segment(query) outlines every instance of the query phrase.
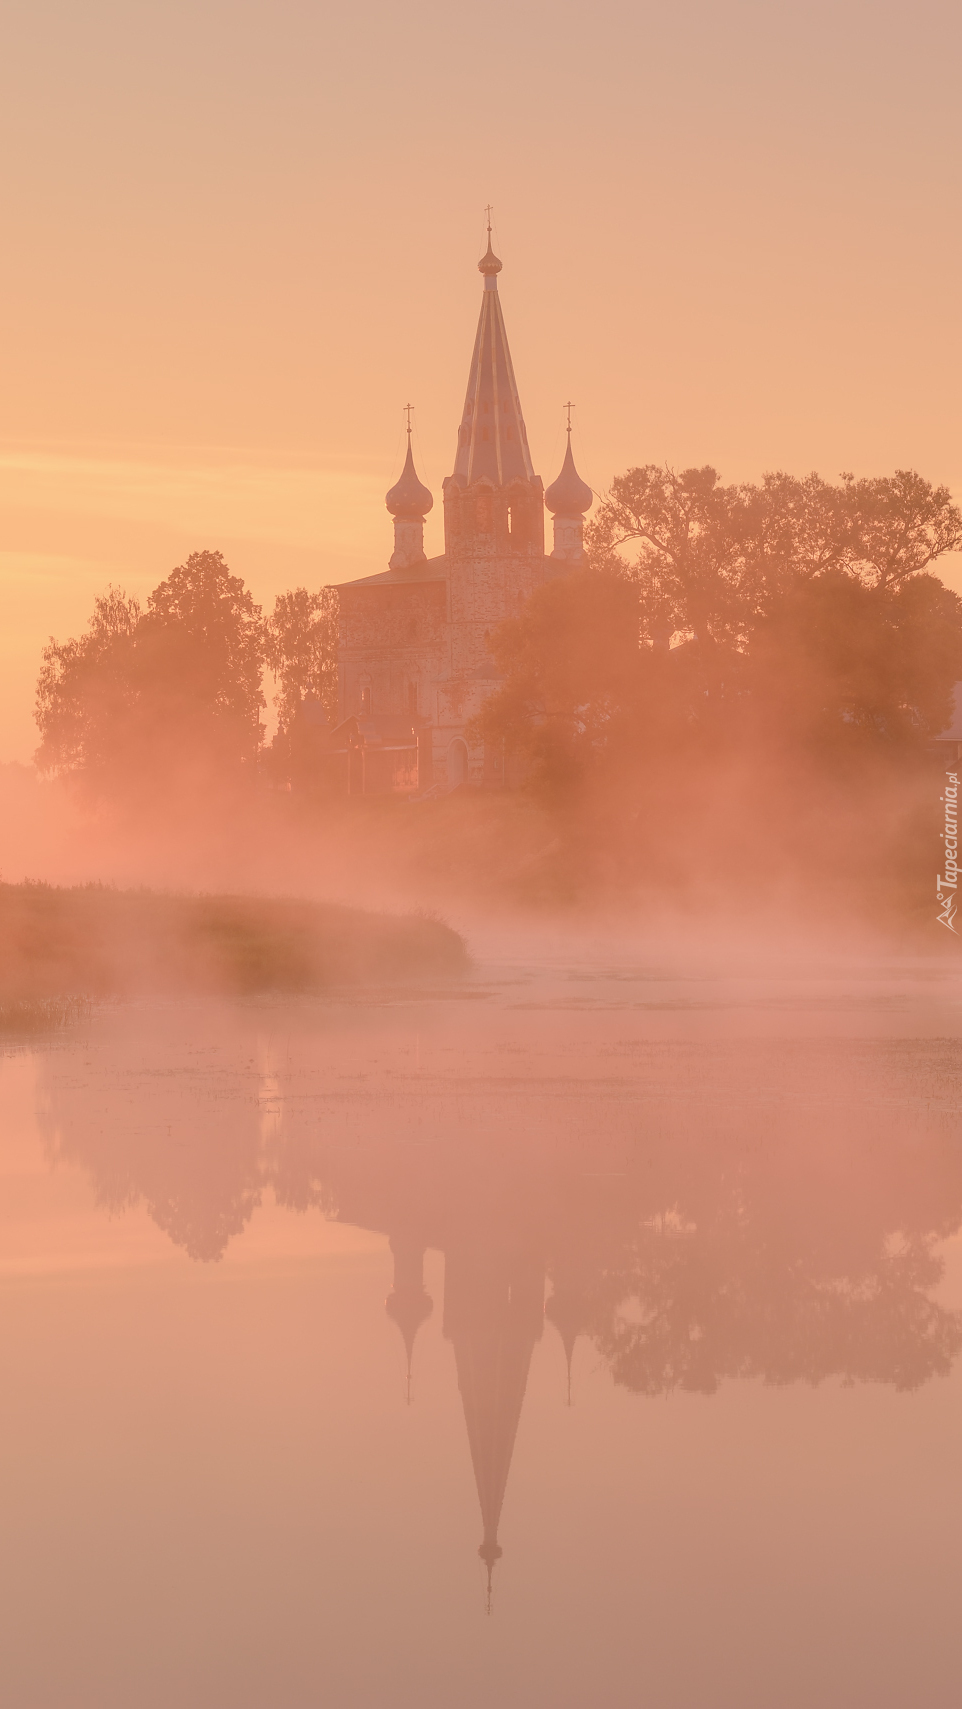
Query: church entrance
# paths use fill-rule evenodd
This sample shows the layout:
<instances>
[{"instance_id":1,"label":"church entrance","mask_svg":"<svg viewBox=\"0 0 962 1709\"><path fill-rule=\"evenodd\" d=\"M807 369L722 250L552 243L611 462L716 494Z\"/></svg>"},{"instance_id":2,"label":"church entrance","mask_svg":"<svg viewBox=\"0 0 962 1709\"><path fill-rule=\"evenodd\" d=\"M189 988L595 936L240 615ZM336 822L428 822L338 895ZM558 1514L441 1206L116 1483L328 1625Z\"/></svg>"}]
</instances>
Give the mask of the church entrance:
<instances>
[{"instance_id":1,"label":"church entrance","mask_svg":"<svg viewBox=\"0 0 962 1709\"><path fill-rule=\"evenodd\" d=\"M466 745L462 739L456 739L450 743L447 753L447 781L450 790L468 782L469 773L468 754Z\"/></svg>"}]
</instances>

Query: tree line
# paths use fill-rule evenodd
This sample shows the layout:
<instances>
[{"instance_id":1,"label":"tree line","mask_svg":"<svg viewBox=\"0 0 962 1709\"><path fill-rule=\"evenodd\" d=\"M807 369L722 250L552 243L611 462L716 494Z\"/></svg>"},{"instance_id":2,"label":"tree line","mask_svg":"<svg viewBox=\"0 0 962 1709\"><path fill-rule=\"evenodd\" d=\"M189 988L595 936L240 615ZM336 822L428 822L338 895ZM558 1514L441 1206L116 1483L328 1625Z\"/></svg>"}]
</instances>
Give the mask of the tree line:
<instances>
[{"instance_id":1,"label":"tree line","mask_svg":"<svg viewBox=\"0 0 962 1709\"><path fill-rule=\"evenodd\" d=\"M287 769L305 712L313 703L328 722L336 718L337 593L329 586L314 592L301 588L279 595L266 618L241 579L232 574L219 551L194 552L151 593L145 606L114 587L98 599L84 635L61 643L52 639L44 650L37 690L36 716L41 736L36 764L45 773L82 779L92 790L105 793L154 791L166 782L237 783L251 779L264 759L264 670L274 673L279 729L268 758Z\"/></svg>"},{"instance_id":2,"label":"tree line","mask_svg":"<svg viewBox=\"0 0 962 1709\"><path fill-rule=\"evenodd\" d=\"M950 721L953 685L962 678L962 600L933 573L937 560L962 546L962 515L947 490L910 471L874 478L768 475L759 483L724 484L710 466L680 472L648 464L617 476L587 530L585 565L546 583L488 639L502 682L476 722L475 732L504 750L531 792L571 813L571 820L665 848L665 826L683 823L685 789L724 785L731 803L733 770L752 771L758 807L787 766L803 794L814 778L893 777ZM37 693L40 768L107 791L156 790L166 777L243 781L264 770L286 777L311 758L311 729L336 717L338 596L333 588L284 592L266 617L217 551L195 552L140 603L113 588L99 599L83 636L46 647ZM264 746L264 671L276 677L279 733L269 750Z\"/></svg>"},{"instance_id":3,"label":"tree line","mask_svg":"<svg viewBox=\"0 0 962 1709\"><path fill-rule=\"evenodd\" d=\"M505 684L484 710L479 729L525 758L535 779L556 789L570 789L589 775L684 749L720 752L751 743L827 756L917 745L948 725L954 685L962 676L962 601L929 568L939 557L962 546L962 517L947 488L933 486L912 471L875 479L766 476L760 484L724 485L712 467L676 472L650 465L617 477L586 533L586 568L538 589L521 616L502 627L491 644Z\"/></svg>"}]
</instances>

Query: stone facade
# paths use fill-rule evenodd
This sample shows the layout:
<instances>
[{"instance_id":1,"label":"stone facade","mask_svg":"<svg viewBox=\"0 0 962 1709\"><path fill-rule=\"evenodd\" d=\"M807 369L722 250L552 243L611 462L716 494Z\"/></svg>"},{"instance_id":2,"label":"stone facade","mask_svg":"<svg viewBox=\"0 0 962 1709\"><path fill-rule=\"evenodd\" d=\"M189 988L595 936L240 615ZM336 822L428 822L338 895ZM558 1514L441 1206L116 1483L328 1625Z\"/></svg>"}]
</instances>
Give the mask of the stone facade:
<instances>
[{"instance_id":1,"label":"stone facade","mask_svg":"<svg viewBox=\"0 0 962 1709\"><path fill-rule=\"evenodd\" d=\"M500 682L488 645L491 634L504 620L519 615L534 588L583 560L582 527L593 494L576 474L569 446L564 469L547 494L533 468L497 290L500 262L489 247L479 266L484 278L482 305L452 476L444 481L444 554L429 560L423 552L423 523L434 499L415 474L410 441L402 477L386 498L394 519L395 547L387 570L340 586L339 729L333 734L372 750L397 741L398 719L407 725L417 756L417 794L463 785L504 785L503 756L468 738L468 725ZM405 789L412 772L399 763L395 768L368 766L365 775L406 780L380 786ZM545 497L555 517L555 551L545 555Z\"/></svg>"}]
</instances>

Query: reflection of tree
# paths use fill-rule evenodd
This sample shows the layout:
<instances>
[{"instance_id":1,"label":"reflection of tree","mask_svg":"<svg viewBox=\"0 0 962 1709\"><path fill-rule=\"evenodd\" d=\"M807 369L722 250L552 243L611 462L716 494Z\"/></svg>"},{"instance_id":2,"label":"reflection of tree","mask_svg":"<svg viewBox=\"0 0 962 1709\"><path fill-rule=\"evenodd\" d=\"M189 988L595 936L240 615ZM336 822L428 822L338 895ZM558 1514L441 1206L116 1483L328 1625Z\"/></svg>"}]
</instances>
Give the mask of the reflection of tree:
<instances>
[{"instance_id":1,"label":"reflection of tree","mask_svg":"<svg viewBox=\"0 0 962 1709\"><path fill-rule=\"evenodd\" d=\"M720 1088L714 1102L678 1106L668 1128L617 1135L603 1092L582 1097L574 1138L549 1133L542 1113L519 1132L516 1093L459 1127L416 1092L408 1107L337 1093L324 1108L279 1083L280 1123L263 1139L256 1076L238 1063L218 1069L215 1054L182 1078L153 1067L132 1083L117 1069L97 1086L64 1077L50 1086L49 1149L53 1159L82 1164L92 1175L99 1203L114 1211L142 1201L158 1225L193 1258L215 1259L249 1220L266 1187L291 1211L314 1211L385 1234L394 1254L395 1278L386 1306L404 1341L409 1373L415 1338L434 1307L423 1285L422 1255L430 1247L445 1254L443 1332L452 1346L483 1524L481 1555L490 1572L500 1553L498 1526L533 1351L546 1315L561 1336L568 1362L579 1335L591 1342L618 1384L645 1396L678 1388L710 1395L724 1378L753 1377L775 1384L836 1378L912 1388L949 1369L962 1348L962 1313L946 1310L932 1296L942 1271L935 1245L962 1225L962 1150L948 1113L941 1129L915 1093L863 1109L858 1095L809 1106L791 1089L759 1098ZM956 1093L936 1063L928 1072L947 1112Z\"/></svg>"},{"instance_id":2,"label":"reflection of tree","mask_svg":"<svg viewBox=\"0 0 962 1709\"><path fill-rule=\"evenodd\" d=\"M764 1112L703 1132L704 1117L663 1137L638 1137L613 1174L605 1173L605 1141L593 1141L590 1152L559 1139L547 1150L542 1134L493 1148L487 1132L466 1131L447 1143L360 1133L334 1144L288 1106L276 1134L262 1142L255 1076L217 1068L216 1051L186 1076L149 1069L136 1084L120 1069L97 1087L67 1080L51 1089L48 1148L54 1160L81 1163L93 1176L98 1202L114 1213L142 1201L155 1222L194 1259L216 1259L245 1227L268 1185L280 1204L377 1229L390 1237L403 1271L392 1310L411 1340L425 1311L419 1285L406 1272L429 1245L451 1254L481 1244L492 1264L504 1253L515 1268L526 1252L546 1271L552 1288L547 1310L569 1353L579 1335L592 1339L619 1383L644 1394L676 1387L708 1393L726 1376L759 1376L775 1384L837 1376L910 1388L947 1369L962 1347L961 1320L930 1297L942 1271L934 1245L962 1224L962 1152L951 1135L912 1119L908 1108L884 1128L840 1108L811 1128L775 1100Z\"/></svg>"},{"instance_id":3,"label":"reflection of tree","mask_svg":"<svg viewBox=\"0 0 962 1709\"><path fill-rule=\"evenodd\" d=\"M946 1310L930 1297L944 1268L934 1245L962 1223L962 1164L957 1147L935 1132L922 1138L906 1126L888 1134L788 1134L780 1144L752 1133L725 1139L695 1135L638 1145L630 1172L593 1201L582 1193L578 1217L568 1216L552 1246L552 1274L560 1333L587 1333L605 1359L615 1381L639 1393L660 1394L675 1387L710 1394L724 1377L760 1377L773 1384L841 1377L848 1381L885 1381L906 1390L948 1370L962 1347L962 1314Z\"/></svg>"},{"instance_id":4,"label":"reflection of tree","mask_svg":"<svg viewBox=\"0 0 962 1709\"><path fill-rule=\"evenodd\" d=\"M916 1236L896 1251L880 1250L875 1264L841 1275L822 1268L812 1253L772 1248L766 1228L682 1229L670 1216L646 1227L601 1280L591 1331L616 1381L639 1393L656 1394L676 1387L711 1394L725 1376L759 1376L775 1384L839 1375L851 1381L886 1381L907 1390L948 1369L962 1346L962 1319L928 1297L943 1268L926 1239Z\"/></svg>"},{"instance_id":5,"label":"reflection of tree","mask_svg":"<svg viewBox=\"0 0 962 1709\"><path fill-rule=\"evenodd\" d=\"M102 1082L53 1082L42 1119L51 1162L81 1164L91 1177L97 1202L114 1215L143 1203L153 1221L192 1258L201 1261L219 1260L232 1238L243 1231L262 1198L263 1176L259 1113L243 1083L211 1086L190 1077L152 1068L136 1077L122 1058Z\"/></svg>"}]
</instances>

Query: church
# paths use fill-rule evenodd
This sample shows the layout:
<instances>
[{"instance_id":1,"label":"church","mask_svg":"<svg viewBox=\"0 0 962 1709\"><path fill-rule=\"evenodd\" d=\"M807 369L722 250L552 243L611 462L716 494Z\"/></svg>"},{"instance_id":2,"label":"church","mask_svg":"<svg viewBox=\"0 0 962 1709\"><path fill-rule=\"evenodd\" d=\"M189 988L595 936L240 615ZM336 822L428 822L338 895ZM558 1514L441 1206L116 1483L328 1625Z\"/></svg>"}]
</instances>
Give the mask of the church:
<instances>
[{"instance_id":1,"label":"church","mask_svg":"<svg viewBox=\"0 0 962 1709\"><path fill-rule=\"evenodd\" d=\"M338 722L328 739L328 751L340 755L340 774L349 793L440 794L462 786L497 788L506 785L503 753L471 737L470 722L501 682L488 643L499 623L518 615L535 588L583 562L583 522L594 495L576 471L569 439L561 474L546 490L534 469L498 291L502 263L492 251L490 221L487 250L478 265L483 281L481 307L452 473L443 482L444 552L428 560L423 547L424 521L435 500L415 471L409 422L407 454L400 478L385 497L394 525L394 548L386 571L339 585ZM545 508L553 516L553 550L545 551Z\"/></svg>"}]
</instances>

